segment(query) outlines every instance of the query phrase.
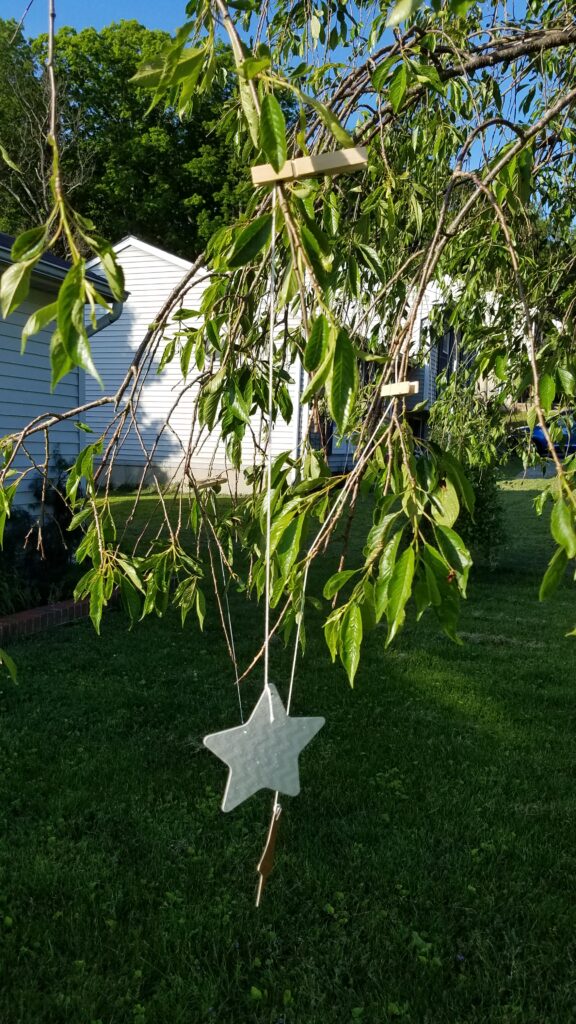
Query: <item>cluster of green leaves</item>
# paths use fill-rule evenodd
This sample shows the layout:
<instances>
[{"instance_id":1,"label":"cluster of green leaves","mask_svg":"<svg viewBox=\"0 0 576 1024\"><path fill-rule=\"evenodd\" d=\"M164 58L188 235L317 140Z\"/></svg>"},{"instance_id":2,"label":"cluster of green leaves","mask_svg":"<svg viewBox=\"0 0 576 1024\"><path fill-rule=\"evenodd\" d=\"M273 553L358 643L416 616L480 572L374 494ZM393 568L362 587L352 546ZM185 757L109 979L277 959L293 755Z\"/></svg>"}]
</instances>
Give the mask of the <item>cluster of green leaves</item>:
<instances>
[{"instance_id":1,"label":"cluster of green leaves","mask_svg":"<svg viewBox=\"0 0 576 1024\"><path fill-rule=\"evenodd\" d=\"M565 477L554 477L535 499L536 512L541 515L546 504L550 499L553 503L550 519L550 527L552 536L557 546L541 582L539 596L541 601L548 599L555 593L568 568L572 565L573 577L576 581L576 455L572 454L565 460ZM571 416L568 429L574 424ZM576 626L569 635L576 635Z\"/></svg>"},{"instance_id":2,"label":"cluster of green leaves","mask_svg":"<svg viewBox=\"0 0 576 1024\"><path fill-rule=\"evenodd\" d=\"M474 509L474 493L458 462L451 456L432 445L418 451L408 452L395 442L390 461L381 449L377 449L373 463L364 478L363 487L375 491L373 523L363 551L365 562L359 568L339 570L324 585L324 598L335 600L352 580L354 584L346 600L331 612L324 627L326 639L333 661L339 656L352 684L358 667L363 636L386 618L388 647L404 624L408 602L413 599L418 619L431 607L443 632L455 641L460 599L465 596L472 561L469 551L454 527L462 504L472 516Z\"/></svg>"},{"instance_id":3,"label":"cluster of green leaves","mask_svg":"<svg viewBox=\"0 0 576 1024\"><path fill-rule=\"evenodd\" d=\"M24 353L28 339L54 323L50 349L53 388L76 365L98 378L98 373L91 356L85 307L89 306L91 324L96 327L97 307L109 309L109 301L98 292L97 282L86 274L86 260L80 256L74 240L73 230L99 258L114 299L120 301L124 296L123 274L111 245L95 233L94 224L70 209L58 196L54 188L55 205L46 223L40 226L26 230L15 239L11 251L12 263L4 272L0 280L0 309L3 317L7 317L23 304L29 293L34 268L50 250L61 233L66 233L73 248L73 260L60 288L57 300L34 310L27 320L22 332L22 353Z\"/></svg>"},{"instance_id":4,"label":"cluster of green leaves","mask_svg":"<svg viewBox=\"0 0 576 1024\"><path fill-rule=\"evenodd\" d=\"M95 628L99 633L103 610L114 596L119 596L132 624L151 614L163 615L171 602L180 609L183 626L190 612L194 611L202 629L206 607L205 595L200 586L204 573L198 547L195 555L184 548L177 534L171 527L168 544L161 538L154 538L143 556L126 550L119 538L110 500L99 498L95 478L95 462L102 453L102 441L98 440L84 448L69 471L66 482L66 494L74 514L69 526L70 531L82 527L84 534L76 552L77 563L88 562L90 566L75 587L75 599L89 598L90 616ZM187 525L191 532L199 536L202 519L198 498L190 498ZM207 501L201 512L206 515L209 505Z\"/></svg>"},{"instance_id":5,"label":"cluster of green leaves","mask_svg":"<svg viewBox=\"0 0 576 1024\"><path fill-rule=\"evenodd\" d=\"M338 655L352 685L359 665L363 637L386 618L388 646L404 624L408 602L413 598L418 619L431 607L442 630L455 641L460 599L465 596L471 560L469 551L454 527L462 505L472 516L475 496L458 462L432 444L406 457L399 439L394 440L391 463L382 446L377 447L362 484L363 495L375 494L373 525L365 542L363 563L355 568L340 569L326 581L322 595L330 605L323 632L333 661ZM306 599L320 611L326 608L314 595L304 595L307 567L338 505L346 478L333 476L320 451L309 451L302 463L300 476L293 482L294 460L288 452L277 456L272 467L271 514L271 607L281 609L285 641L290 635L299 621L303 645L306 637L302 619ZM239 530L243 545L251 552L249 586L261 598L265 582L265 542L268 496L266 492L244 502Z\"/></svg>"},{"instance_id":6,"label":"cluster of green leaves","mask_svg":"<svg viewBox=\"0 0 576 1024\"><path fill-rule=\"evenodd\" d=\"M459 0L403 1L375 14L366 0L338 6L322 0L314 6L278 0L258 26L256 0L189 0L186 24L161 52L147 55L133 85L152 94L151 117L164 103L166 111L188 118L218 78L217 40L224 31L231 45L223 117L243 165L268 162L277 170L294 156L363 140L370 143L368 173L353 179L294 181L279 188L273 212L269 189L255 190L233 222L213 234L205 257L212 278L198 311L182 311L163 355L162 367L178 356L183 378L198 371L198 424L223 436L233 465L241 469L244 440L267 410L266 362L269 339L270 259L274 252L275 288L273 414L261 437L265 441L279 415L291 418L286 384L299 359L308 375L301 399L316 421L325 413L338 435L356 446L357 457L340 499L324 453L304 451L276 461L272 502L273 604L285 618L286 635L301 614L306 567L316 549L311 526L332 532L341 515L352 515L361 490L375 491L375 516L361 566L348 567L345 542L339 572L328 584L324 598L334 603L325 628L329 647L354 680L364 633L386 619L388 644L402 628L411 599L419 616L431 607L442 629L455 640L459 600L465 595L471 559L458 528L460 512L473 516L473 496L457 456L471 466L488 464L494 457L509 404L528 399L528 429L574 395L574 233L566 202L574 193L575 139L572 115L567 107L536 132L530 128L555 97L565 98L576 73L574 50L545 41L549 26L564 39L571 21L560 0L532 0L529 18L517 18L500 3L472 4ZM412 428L422 428L429 409L382 401L380 383L426 363L433 376L439 332L424 336L416 322L425 312L434 327L450 324L457 334L463 372L443 390L443 451L433 443L416 444ZM254 493L220 529L227 548L240 542L250 553L247 586L263 594L265 502L261 464L249 467ZM180 562L179 543L171 538L148 565L131 563L147 610L163 611L167 580L177 578L176 595L188 572L195 595L197 572ZM116 550L103 517L86 541L96 574L85 585L107 595L125 574L113 559L104 575L102 550ZM553 518L559 549L552 573L574 554L564 506L571 517L575 499L570 465L550 492L559 510ZM70 322L89 294L72 290ZM476 394L481 381L491 394L488 417ZM70 343L67 359L78 355Z\"/></svg>"},{"instance_id":7,"label":"cluster of green leaves","mask_svg":"<svg viewBox=\"0 0 576 1024\"><path fill-rule=\"evenodd\" d=\"M97 224L99 233L115 241L129 233L191 260L200 253L215 229L237 215L247 195L249 178L245 165L237 156L233 145L234 119L221 117L230 93L230 52L218 44L214 49L212 78L204 77L205 91L195 88L192 102L183 121L172 106L158 105L149 111L150 92L129 82L141 62L153 64L170 40L169 33L148 29L135 21L121 21L99 30L62 27L55 35L55 63L60 125L61 174L65 191L73 192L74 209ZM0 230L14 235L46 219L51 207L49 176L51 153L42 129L48 124L48 94L45 71L47 37L27 41L14 22L0 20L0 62L4 70L0 87L0 152L7 160L0 175ZM61 240L58 254L68 254Z\"/></svg>"}]
</instances>

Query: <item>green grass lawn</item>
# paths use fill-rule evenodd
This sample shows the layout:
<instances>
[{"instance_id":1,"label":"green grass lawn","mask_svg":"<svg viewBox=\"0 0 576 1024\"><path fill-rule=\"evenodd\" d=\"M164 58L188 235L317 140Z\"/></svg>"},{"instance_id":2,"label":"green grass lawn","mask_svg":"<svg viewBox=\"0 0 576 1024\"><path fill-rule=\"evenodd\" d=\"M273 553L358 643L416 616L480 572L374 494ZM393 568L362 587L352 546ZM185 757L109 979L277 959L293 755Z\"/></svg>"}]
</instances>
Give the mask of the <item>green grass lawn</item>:
<instances>
[{"instance_id":1,"label":"green grass lawn","mask_svg":"<svg viewBox=\"0 0 576 1024\"><path fill-rule=\"evenodd\" d=\"M383 629L370 635L353 692L340 669L330 665L323 639L309 622L309 645L297 679L294 713L326 715L326 726L301 758L302 795L284 802L276 865L260 911L254 910L255 867L266 833L272 794L259 794L227 816L218 810L227 769L202 747L202 734L238 723L237 696L214 613L201 636L192 624L183 633L175 616L145 623L130 633L119 610L106 615L101 639L83 622L12 645L21 673L17 689L3 679L0 697L0 775L3 840L0 849L0 1024L172 1024L269 1022L273 1024L386 1024L573 1024L576 1020L576 939L575 644L563 635L576 621L573 597L567 582L548 605L537 604L537 583L552 550L545 520L535 520L530 506L539 481L503 485L509 535L498 570L476 569L461 621L462 649L438 634L432 619L409 625L391 651L383 652ZM249 661L261 639L262 613L236 596L233 607L241 663ZM288 657L279 643L273 649L273 676L282 693L288 678ZM262 685L260 675L244 685L248 711Z\"/></svg>"}]
</instances>

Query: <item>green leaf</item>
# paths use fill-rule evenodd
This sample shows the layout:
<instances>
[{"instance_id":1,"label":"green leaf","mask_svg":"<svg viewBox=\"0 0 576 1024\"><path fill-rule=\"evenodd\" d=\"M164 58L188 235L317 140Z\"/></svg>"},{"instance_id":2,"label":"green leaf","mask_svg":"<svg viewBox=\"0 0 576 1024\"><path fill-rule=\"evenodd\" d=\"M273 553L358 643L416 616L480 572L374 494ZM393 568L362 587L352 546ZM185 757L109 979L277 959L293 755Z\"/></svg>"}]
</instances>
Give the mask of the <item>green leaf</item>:
<instances>
[{"instance_id":1,"label":"green leaf","mask_svg":"<svg viewBox=\"0 0 576 1024\"><path fill-rule=\"evenodd\" d=\"M84 317L84 261L80 262L69 269L60 288L57 303L57 322L60 339L69 358L73 360L79 334L85 332Z\"/></svg>"},{"instance_id":2,"label":"green leaf","mask_svg":"<svg viewBox=\"0 0 576 1024\"><path fill-rule=\"evenodd\" d=\"M388 590L388 600L386 608L386 613L389 630L386 642L386 647L390 644L404 623L405 617L405 607L411 593L415 564L414 549L410 546L403 553L394 568Z\"/></svg>"},{"instance_id":3,"label":"green leaf","mask_svg":"<svg viewBox=\"0 0 576 1024\"><path fill-rule=\"evenodd\" d=\"M449 527L438 524L435 528L436 535L441 553L451 567L458 575L461 592L465 595L467 580L472 563L470 552L459 535Z\"/></svg>"},{"instance_id":4,"label":"green leaf","mask_svg":"<svg viewBox=\"0 0 576 1024\"><path fill-rule=\"evenodd\" d=\"M126 559L118 556L118 564L123 571L125 575L136 589L143 593L144 589L143 585L133 564Z\"/></svg>"},{"instance_id":5,"label":"green leaf","mask_svg":"<svg viewBox=\"0 0 576 1024\"><path fill-rule=\"evenodd\" d=\"M17 670L15 662L13 660L4 650L0 649L0 664L6 669L15 684L17 681Z\"/></svg>"},{"instance_id":6,"label":"green leaf","mask_svg":"<svg viewBox=\"0 0 576 1024\"><path fill-rule=\"evenodd\" d=\"M557 375L560 388L565 394L572 397L576 391L576 379L572 371L564 366L559 366L557 369Z\"/></svg>"},{"instance_id":7,"label":"green leaf","mask_svg":"<svg viewBox=\"0 0 576 1024\"><path fill-rule=\"evenodd\" d=\"M323 595L325 599L330 599L339 592L346 582L361 570L357 569L355 570L342 570L332 575L325 584L323 590Z\"/></svg>"},{"instance_id":8,"label":"green leaf","mask_svg":"<svg viewBox=\"0 0 576 1024\"><path fill-rule=\"evenodd\" d=\"M394 6L391 11L386 22L386 27L391 28L395 27L412 15L421 5L424 0L399 0Z\"/></svg>"},{"instance_id":9,"label":"green leaf","mask_svg":"<svg viewBox=\"0 0 576 1024\"><path fill-rule=\"evenodd\" d=\"M477 0L449 0L449 7L452 13L456 14L458 16L465 16Z\"/></svg>"},{"instance_id":10,"label":"green leaf","mask_svg":"<svg viewBox=\"0 0 576 1024\"><path fill-rule=\"evenodd\" d=\"M556 543L564 549L569 559L576 557L576 532L574 528L573 515L570 508L563 498L559 498L554 505L551 516L551 532Z\"/></svg>"},{"instance_id":11,"label":"green leaf","mask_svg":"<svg viewBox=\"0 0 576 1024\"><path fill-rule=\"evenodd\" d=\"M426 542L422 551L422 559L424 563L430 601L434 608L435 613L445 633L455 642L460 644L461 640L456 633L456 628L458 621L460 594L458 584L452 576L453 572L441 553Z\"/></svg>"},{"instance_id":12,"label":"green leaf","mask_svg":"<svg viewBox=\"0 0 576 1024\"><path fill-rule=\"evenodd\" d=\"M327 269L331 266L332 260L332 243L328 236L316 222L313 218L306 216L305 221L305 226L312 237L310 243L314 250L315 254L321 258L328 257L324 265Z\"/></svg>"},{"instance_id":13,"label":"green leaf","mask_svg":"<svg viewBox=\"0 0 576 1024\"><path fill-rule=\"evenodd\" d=\"M380 561L379 570L379 577L375 585L375 611L377 621L380 621L385 611L388 600L390 583L396 562L397 555L399 547L403 534L403 529L401 529L389 540L385 547Z\"/></svg>"},{"instance_id":14,"label":"green leaf","mask_svg":"<svg viewBox=\"0 0 576 1024\"><path fill-rule=\"evenodd\" d=\"M123 268L119 265L114 250L110 247L106 247L98 252L99 257L111 291L115 300L120 302L124 297L125 289Z\"/></svg>"},{"instance_id":15,"label":"green leaf","mask_svg":"<svg viewBox=\"0 0 576 1024\"><path fill-rule=\"evenodd\" d=\"M248 127L253 144L257 147L259 146L259 119L252 91L253 86L240 73L238 78L240 101L241 105Z\"/></svg>"},{"instance_id":16,"label":"green leaf","mask_svg":"<svg viewBox=\"0 0 576 1024\"><path fill-rule=\"evenodd\" d=\"M241 66L240 72L246 80L252 79L263 71L269 68L271 64L271 58L268 56L260 58L254 58L250 57L245 60Z\"/></svg>"},{"instance_id":17,"label":"green leaf","mask_svg":"<svg viewBox=\"0 0 576 1024\"><path fill-rule=\"evenodd\" d=\"M102 380L94 363L92 357L91 350L86 331L84 325L79 332L76 341L74 349L74 363L92 376L97 380L101 387L103 387Z\"/></svg>"},{"instance_id":18,"label":"green leaf","mask_svg":"<svg viewBox=\"0 0 576 1024\"><path fill-rule=\"evenodd\" d=\"M73 516L67 528L69 532L72 531L93 515L92 508L89 506L82 509Z\"/></svg>"},{"instance_id":19,"label":"green leaf","mask_svg":"<svg viewBox=\"0 0 576 1024\"><path fill-rule=\"evenodd\" d=\"M165 66L165 62L161 59L156 59L141 64L138 68L134 75L129 78L129 82L134 83L138 88L149 89L156 89L159 85L162 79Z\"/></svg>"},{"instance_id":20,"label":"green leaf","mask_svg":"<svg viewBox=\"0 0 576 1024\"><path fill-rule=\"evenodd\" d=\"M56 330L52 336L50 344L50 356L52 376L51 377L51 390L53 391L61 379L69 373L73 367L73 362L68 356L62 342L58 331Z\"/></svg>"},{"instance_id":21,"label":"green leaf","mask_svg":"<svg viewBox=\"0 0 576 1024\"><path fill-rule=\"evenodd\" d=\"M277 518L273 519L271 526L270 543L270 549L273 554L281 540L285 531L293 520L297 513L297 507L294 506L287 511L283 511Z\"/></svg>"},{"instance_id":22,"label":"green leaf","mask_svg":"<svg viewBox=\"0 0 576 1024\"><path fill-rule=\"evenodd\" d=\"M360 609L357 604L350 604L343 617L339 638L340 656L343 665L347 673L350 685L353 686L360 658L360 652L363 634L362 617Z\"/></svg>"},{"instance_id":23,"label":"green leaf","mask_svg":"<svg viewBox=\"0 0 576 1024\"><path fill-rule=\"evenodd\" d=\"M42 226L29 229L17 236L12 246L11 253L12 260L15 262L25 262L39 258L42 254L46 246L47 236L46 226Z\"/></svg>"},{"instance_id":24,"label":"green leaf","mask_svg":"<svg viewBox=\"0 0 576 1024\"><path fill-rule=\"evenodd\" d=\"M416 74L417 81L423 84L428 84L437 92L441 94L445 93L445 87L440 77L438 70L432 65L417 64L412 66Z\"/></svg>"},{"instance_id":25,"label":"green leaf","mask_svg":"<svg viewBox=\"0 0 576 1024\"><path fill-rule=\"evenodd\" d=\"M255 257L267 244L270 238L272 223L272 214L264 214L253 221L238 233L227 260L228 266L233 269L243 266Z\"/></svg>"},{"instance_id":26,"label":"green leaf","mask_svg":"<svg viewBox=\"0 0 576 1024\"><path fill-rule=\"evenodd\" d=\"M89 614L95 630L98 635L100 635L100 628L102 615L104 604L104 579L101 573L97 573L94 578L90 588L90 609Z\"/></svg>"},{"instance_id":27,"label":"green leaf","mask_svg":"<svg viewBox=\"0 0 576 1024\"><path fill-rule=\"evenodd\" d=\"M533 153L531 147L527 147L518 154L517 163L518 172L517 175L517 187L518 195L521 201L526 204L529 202L533 186L532 172L533 168Z\"/></svg>"},{"instance_id":28,"label":"green leaf","mask_svg":"<svg viewBox=\"0 0 576 1024\"><path fill-rule=\"evenodd\" d=\"M362 262L370 270L383 282L386 276L386 272L379 256L375 249L371 246L364 244L358 244L357 250Z\"/></svg>"},{"instance_id":29,"label":"green leaf","mask_svg":"<svg viewBox=\"0 0 576 1024\"><path fill-rule=\"evenodd\" d=\"M119 581L120 594L123 606L133 624L140 619L142 603L141 597L131 581L124 576L120 574Z\"/></svg>"},{"instance_id":30,"label":"green leaf","mask_svg":"<svg viewBox=\"0 0 576 1024\"><path fill-rule=\"evenodd\" d=\"M28 339L32 336L40 332L57 317L57 303L55 302L38 309L28 318L22 332L21 347L21 354L24 354Z\"/></svg>"},{"instance_id":31,"label":"green leaf","mask_svg":"<svg viewBox=\"0 0 576 1024\"><path fill-rule=\"evenodd\" d=\"M435 521L441 525L449 527L453 526L459 516L460 506L458 496L455 486L450 479L446 479L431 495L432 507L432 515Z\"/></svg>"},{"instance_id":32,"label":"green leaf","mask_svg":"<svg viewBox=\"0 0 576 1024\"><path fill-rule=\"evenodd\" d=\"M206 600L202 591L198 589L196 591L196 611L200 628L202 630L203 630L206 611Z\"/></svg>"},{"instance_id":33,"label":"green leaf","mask_svg":"<svg viewBox=\"0 0 576 1024\"><path fill-rule=\"evenodd\" d=\"M549 598L556 590L561 580L566 568L568 562L568 558L564 547L558 547L549 564L542 580L539 592L539 600L543 601Z\"/></svg>"},{"instance_id":34,"label":"green leaf","mask_svg":"<svg viewBox=\"0 0 576 1024\"><path fill-rule=\"evenodd\" d=\"M16 164L10 157L5 147L0 143L0 156L2 159L10 168L18 173L22 173L20 168Z\"/></svg>"},{"instance_id":35,"label":"green leaf","mask_svg":"<svg viewBox=\"0 0 576 1024\"><path fill-rule=\"evenodd\" d=\"M329 335L325 356L317 371L308 383L301 396L301 404L306 404L313 395L317 394L327 381L332 367L332 362L336 337L335 331L331 329Z\"/></svg>"},{"instance_id":36,"label":"green leaf","mask_svg":"<svg viewBox=\"0 0 576 1024\"><path fill-rule=\"evenodd\" d=\"M305 514L301 514L290 522L284 531L281 538L276 547L276 556L278 560L282 577L284 580L288 576L297 558L300 546L303 526L305 519Z\"/></svg>"},{"instance_id":37,"label":"green leaf","mask_svg":"<svg viewBox=\"0 0 576 1024\"><path fill-rule=\"evenodd\" d=\"M441 465L446 474L455 486L461 499L470 515L474 515L475 501L475 494L462 466L456 458L447 452L441 452Z\"/></svg>"},{"instance_id":38,"label":"green leaf","mask_svg":"<svg viewBox=\"0 0 576 1024\"><path fill-rule=\"evenodd\" d=\"M427 578L428 567L424 565L424 575L421 574L416 577L413 590L413 594L416 607L416 616L418 622L429 606L433 604ZM434 586L435 582L432 577Z\"/></svg>"},{"instance_id":39,"label":"green leaf","mask_svg":"<svg viewBox=\"0 0 576 1024\"><path fill-rule=\"evenodd\" d=\"M229 408L242 423L250 424L250 408L247 404L237 382L230 380L228 396L228 402Z\"/></svg>"},{"instance_id":40,"label":"green leaf","mask_svg":"<svg viewBox=\"0 0 576 1024\"><path fill-rule=\"evenodd\" d=\"M15 483L8 487L0 487L0 548L3 546L4 534L7 518L10 518L11 505L18 486Z\"/></svg>"},{"instance_id":41,"label":"green leaf","mask_svg":"<svg viewBox=\"0 0 576 1024\"><path fill-rule=\"evenodd\" d=\"M29 293L31 272L37 260L27 262L11 264L3 273L0 280L0 309L3 318L7 318L24 300Z\"/></svg>"},{"instance_id":42,"label":"green leaf","mask_svg":"<svg viewBox=\"0 0 576 1024\"><path fill-rule=\"evenodd\" d=\"M381 555L383 549L386 544L388 539L387 535L400 515L400 510L383 515L375 521L368 534L364 551L367 566L369 565L377 558Z\"/></svg>"},{"instance_id":43,"label":"green leaf","mask_svg":"<svg viewBox=\"0 0 576 1024\"><path fill-rule=\"evenodd\" d=\"M312 267L315 276L322 289L328 288L328 280L326 272L326 268L323 259L323 254L316 235L305 222L300 224L300 236L303 247Z\"/></svg>"},{"instance_id":44,"label":"green leaf","mask_svg":"<svg viewBox=\"0 0 576 1024\"><path fill-rule=\"evenodd\" d=\"M277 173L287 160L286 126L283 112L279 103L275 96L271 93L265 95L261 108L260 127L260 143L262 151Z\"/></svg>"},{"instance_id":45,"label":"green leaf","mask_svg":"<svg viewBox=\"0 0 576 1024\"><path fill-rule=\"evenodd\" d=\"M504 382L507 380L508 366L508 356L504 353L499 353L494 360L494 372L498 378L500 380Z\"/></svg>"},{"instance_id":46,"label":"green leaf","mask_svg":"<svg viewBox=\"0 0 576 1024\"><path fill-rule=\"evenodd\" d=\"M314 322L304 351L303 360L304 368L309 372L314 372L323 361L326 355L327 351L330 333L330 326L325 316L321 313Z\"/></svg>"},{"instance_id":47,"label":"green leaf","mask_svg":"<svg viewBox=\"0 0 576 1024\"><path fill-rule=\"evenodd\" d=\"M399 58L398 54L394 54L389 56L377 66L371 77L372 83L376 91L381 91L388 77L388 75L391 69L397 62Z\"/></svg>"},{"instance_id":48,"label":"green leaf","mask_svg":"<svg viewBox=\"0 0 576 1024\"><path fill-rule=\"evenodd\" d=\"M211 431L215 423L221 396L219 391L210 391L205 387L199 401L199 420L202 425L206 424Z\"/></svg>"},{"instance_id":49,"label":"green leaf","mask_svg":"<svg viewBox=\"0 0 576 1024\"><path fill-rule=\"evenodd\" d=\"M296 89L296 91L302 100L313 108L336 140L341 146L346 148L354 146L354 141L352 137L343 127L338 119L329 108L318 100Z\"/></svg>"},{"instance_id":50,"label":"green leaf","mask_svg":"<svg viewBox=\"0 0 576 1024\"><path fill-rule=\"evenodd\" d=\"M352 294L355 298L359 298L361 290L361 282L358 264L354 256L350 255L348 258L347 271L347 279L348 285Z\"/></svg>"},{"instance_id":51,"label":"green leaf","mask_svg":"<svg viewBox=\"0 0 576 1024\"><path fill-rule=\"evenodd\" d=\"M554 376L550 374L546 373L541 376L539 383L539 391L540 403L543 409L546 413L550 412L555 398L556 389Z\"/></svg>"},{"instance_id":52,"label":"green leaf","mask_svg":"<svg viewBox=\"0 0 576 1024\"><path fill-rule=\"evenodd\" d=\"M353 347L348 335L344 330L340 330L337 335L330 377L329 394L329 403L330 413L336 424L339 434L343 433L351 413L358 385L358 371Z\"/></svg>"},{"instance_id":53,"label":"green leaf","mask_svg":"<svg viewBox=\"0 0 576 1024\"><path fill-rule=\"evenodd\" d=\"M330 616L324 625L324 630L325 638L331 657L332 664L335 661L338 650L340 623L339 612L338 615Z\"/></svg>"},{"instance_id":54,"label":"green leaf","mask_svg":"<svg viewBox=\"0 0 576 1024\"><path fill-rule=\"evenodd\" d=\"M389 98L394 114L398 112L401 106L407 89L408 79L408 74L406 64L402 63L395 72L389 84Z\"/></svg>"}]
</instances>

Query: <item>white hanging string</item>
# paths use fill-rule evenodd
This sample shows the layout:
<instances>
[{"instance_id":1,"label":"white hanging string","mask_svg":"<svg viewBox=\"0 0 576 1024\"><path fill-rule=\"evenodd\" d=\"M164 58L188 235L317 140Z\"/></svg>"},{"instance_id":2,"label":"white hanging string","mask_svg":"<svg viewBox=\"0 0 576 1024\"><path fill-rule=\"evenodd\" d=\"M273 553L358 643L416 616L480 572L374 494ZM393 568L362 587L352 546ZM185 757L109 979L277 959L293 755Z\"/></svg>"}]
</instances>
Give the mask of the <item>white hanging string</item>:
<instances>
[{"instance_id":1,"label":"white hanging string","mask_svg":"<svg viewBox=\"0 0 576 1024\"><path fill-rule=\"evenodd\" d=\"M218 546L220 561L224 595L228 625L228 633L235 675L235 683L237 691L241 724L244 724L243 710L239 677L238 664L235 646L234 634L228 595L228 588L225 573L224 562L221 548Z\"/></svg>"},{"instance_id":2,"label":"white hanging string","mask_svg":"<svg viewBox=\"0 0 576 1024\"><path fill-rule=\"evenodd\" d=\"M265 626L264 649L264 688L269 698L271 722L274 720L272 698L269 679L270 600L271 562L271 507L272 485L272 425L274 409L273 378L275 319L275 246L277 190L275 185L272 192L272 218L270 260L269 299L270 304L269 315L268 389L268 434L266 456L266 538L265 561Z\"/></svg>"},{"instance_id":3,"label":"white hanging string","mask_svg":"<svg viewBox=\"0 0 576 1024\"><path fill-rule=\"evenodd\" d=\"M290 713L292 700L302 624L304 616L306 591L309 570L311 562L307 560L302 581L302 595L300 607L297 619L297 625L286 706L287 715ZM344 502L351 489L351 485L348 481L342 489L310 547L313 548L319 543L339 508ZM372 446L375 442L382 423L389 411L391 403L389 403L384 414L379 421L370 438L359 461L359 465L363 465L372 454ZM274 795L272 818L277 814L280 808L278 790Z\"/></svg>"},{"instance_id":4,"label":"white hanging string","mask_svg":"<svg viewBox=\"0 0 576 1024\"><path fill-rule=\"evenodd\" d=\"M272 233L270 259L269 298L270 304L268 370L268 437L266 457L266 538L265 561L265 627L264 650L264 688L269 697L271 722L274 718L269 678L270 598L271 560L271 531L272 457L273 380L273 369L275 322L275 239L277 191L274 185L272 199ZM296 632L286 707L286 713L290 714L301 633L305 609L305 600L310 561L307 561L302 580L302 595L296 623ZM324 535L329 525L350 492L351 485L347 480L313 542L312 549L316 546ZM275 790L267 846L270 842L282 810L279 800L279 792ZM359 467L365 463L372 453L372 446L376 438L383 420L384 415L376 426L359 461ZM256 906L260 905L265 876L261 873L256 898Z\"/></svg>"}]
</instances>

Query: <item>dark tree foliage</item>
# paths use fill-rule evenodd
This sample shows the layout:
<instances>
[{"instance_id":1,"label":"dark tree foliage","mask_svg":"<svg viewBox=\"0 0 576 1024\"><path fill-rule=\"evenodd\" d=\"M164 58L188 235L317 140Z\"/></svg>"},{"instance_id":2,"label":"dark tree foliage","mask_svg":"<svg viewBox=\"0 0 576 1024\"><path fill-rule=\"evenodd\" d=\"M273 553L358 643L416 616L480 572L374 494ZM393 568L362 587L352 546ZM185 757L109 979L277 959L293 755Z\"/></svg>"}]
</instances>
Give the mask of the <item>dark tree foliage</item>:
<instances>
[{"instance_id":1,"label":"dark tree foliage","mask_svg":"<svg viewBox=\"0 0 576 1024\"><path fill-rule=\"evenodd\" d=\"M539 589L543 601L576 566L576 454L564 459L557 449L564 419L576 400L574 209L576 170L576 28L573 3L563 0L475 3L471 0L402 0L386 2L320 0L313 6L288 0L187 0L185 24L161 53L145 52L132 85L150 95L150 115L119 79L134 67L129 58L106 88L118 145L99 152L94 142L101 119L95 97L83 116L101 184L117 158L119 169L94 205L94 225L75 216L73 191L65 191L59 167L66 167L74 80L100 98L114 50L111 40L90 69L74 36L56 39L64 130L61 145L51 135L53 207L13 248L13 263L0 280L0 306L8 316L24 302L37 259L65 237L74 261L57 301L30 317L22 339L54 322L50 352L56 384L76 364L94 373L82 310L98 302L75 236L101 258L113 297L122 297L122 277L100 231L137 230L121 221L130 206L134 217L142 177L163 168L162 139L183 138L181 160L169 164L191 221L195 203L187 176L196 160L209 169L206 132L189 156L186 134L219 88L223 116L241 166L269 162L278 172L284 161L360 144L366 147L367 169L353 179L320 177L249 189L240 215L219 229L148 330L119 389L97 400L111 411L107 429L83 450L67 477L66 496L76 525L85 532L76 557L87 566L76 593L90 597L92 620L99 629L103 608L118 587L133 621L170 604L204 622L206 586L223 609L215 566L223 563L229 580L262 598L270 581L271 633L303 640L302 623L309 599L325 612L324 631L329 652L355 681L364 635L385 622L387 647L403 628L408 610L434 616L443 632L457 641L459 604L466 595L472 560L463 533L468 517L484 517L465 471L490 466L509 415L522 416L527 442L537 424L556 473L538 500L538 512L551 502L550 528L556 547ZM157 347L164 365L176 360L181 372L176 405L194 390L194 413L175 494L179 510L175 529L159 492L164 524L146 556L123 550L116 533L113 502L102 496ZM435 404L436 438L416 436L405 396L407 378L434 348L434 331L447 325L459 336L460 371ZM296 415L313 425L326 414L356 454L347 478L333 477L322 452L304 442L298 452L280 454L271 468L268 501L263 453L275 421ZM220 438L230 464L252 489L244 498L233 492L231 507L214 499L217 480L197 480L194 461L207 433ZM49 412L0 442L0 524L8 517L23 473L13 467L29 438L48 431L55 423ZM308 568L332 539L342 541L337 569L319 593L307 593ZM351 557L347 540L362 495L370 495L374 516L360 559ZM292 410L285 385L298 357L307 373L299 413ZM210 279L198 311L184 301L199 266ZM141 115L144 137L120 157L128 129ZM221 41L227 38L234 58L223 74ZM433 330L423 338L418 328L424 312ZM252 463L246 465L245 444L254 434ZM267 648L265 643L241 677L253 669ZM286 119L287 96L298 116ZM154 210L166 199L160 188Z\"/></svg>"},{"instance_id":2,"label":"dark tree foliage","mask_svg":"<svg viewBox=\"0 0 576 1024\"><path fill-rule=\"evenodd\" d=\"M220 116L227 91L227 52L221 49L210 91L197 99L184 121L171 108L149 108L150 96L129 81L142 61L153 59L170 41L167 33L149 30L135 21L122 21L99 31L89 28L79 32L64 26L55 37L55 68L60 100L61 174L74 209L95 221L101 233L114 240L131 233L189 259L201 251L216 228L238 215L248 178L229 142ZM46 155L48 97L43 78L47 41L45 35L29 44L19 32L14 44L8 44L15 30L14 22L0 22L0 142L14 162L27 171L22 177L10 168L3 168L0 191L8 197L0 212L0 229L14 234L46 217L51 199L46 199L50 170Z\"/></svg>"}]
</instances>

